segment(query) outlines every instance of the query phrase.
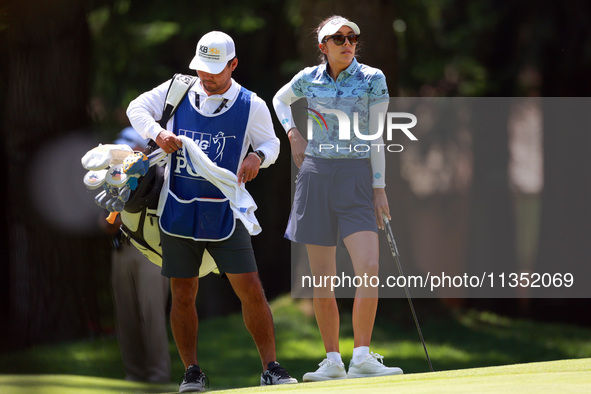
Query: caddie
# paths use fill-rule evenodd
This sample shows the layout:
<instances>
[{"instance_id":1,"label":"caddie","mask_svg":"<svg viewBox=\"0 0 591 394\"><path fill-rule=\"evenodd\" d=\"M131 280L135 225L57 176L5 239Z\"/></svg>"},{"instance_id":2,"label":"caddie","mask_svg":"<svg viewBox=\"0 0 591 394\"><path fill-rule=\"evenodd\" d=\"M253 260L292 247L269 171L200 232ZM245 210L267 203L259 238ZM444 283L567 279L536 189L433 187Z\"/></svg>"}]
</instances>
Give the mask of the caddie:
<instances>
[{"instance_id":1,"label":"caddie","mask_svg":"<svg viewBox=\"0 0 591 394\"><path fill-rule=\"evenodd\" d=\"M164 129L159 123L170 81L165 82L132 101L126 112L134 128L144 137L153 139L168 155L167 169L158 208L163 256L161 274L170 278L172 301L170 317L172 330L179 354L186 369L178 392L195 392L205 390L206 378L199 365L197 354L198 317L195 302L199 285L199 266L205 249L213 256L221 273L225 274L242 304L244 321L257 346L262 364L261 386L298 382L276 360L273 319L260 281L249 232L227 197L216 184L201 177L184 153L181 137L191 139L214 164L237 175L237 188L255 178L260 170L274 163L279 153L279 140L274 133L270 111L262 99L236 82L231 76L238 64L233 39L223 32L213 31L204 35L199 41L190 68L196 70L198 78Z\"/></svg>"}]
</instances>

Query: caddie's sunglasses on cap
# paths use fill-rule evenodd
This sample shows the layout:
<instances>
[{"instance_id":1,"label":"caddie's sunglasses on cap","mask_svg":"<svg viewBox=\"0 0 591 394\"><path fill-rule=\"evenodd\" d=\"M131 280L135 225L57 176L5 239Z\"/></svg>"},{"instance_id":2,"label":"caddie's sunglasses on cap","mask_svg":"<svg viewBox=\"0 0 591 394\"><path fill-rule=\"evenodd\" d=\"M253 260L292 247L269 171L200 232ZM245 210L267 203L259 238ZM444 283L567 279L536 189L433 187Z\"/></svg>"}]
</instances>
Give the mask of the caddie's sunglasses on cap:
<instances>
[{"instance_id":1,"label":"caddie's sunglasses on cap","mask_svg":"<svg viewBox=\"0 0 591 394\"><path fill-rule=\"evenodd\" d=\"M323 43L327 42L329 39L333 39L333 41L337 46L341 46L345 44L345 39L348 39L350 44L353 45L357 44L358 40L359 40L360 36L359 34L353 34L345 36L341 34L336 34L331 36L327 36L323 39Z\"/></svg>"}]
</instances>

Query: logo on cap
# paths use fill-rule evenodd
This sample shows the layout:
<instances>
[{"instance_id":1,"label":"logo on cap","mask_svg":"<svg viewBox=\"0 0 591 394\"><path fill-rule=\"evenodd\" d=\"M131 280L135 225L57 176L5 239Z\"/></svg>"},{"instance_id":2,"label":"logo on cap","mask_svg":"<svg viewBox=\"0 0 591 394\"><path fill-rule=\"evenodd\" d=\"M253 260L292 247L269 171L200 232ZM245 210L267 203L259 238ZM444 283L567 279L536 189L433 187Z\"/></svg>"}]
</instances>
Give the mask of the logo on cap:
<instances>
[{"instance_id":1,"label":"logo on cap","mask_svg":"<svg viewBox=\"0 0 591 394\"><path fill-rule=\"evenodd\" d=\"M200 56L205 58L209 60L219 60L221 51L218 48L205 46L206 45L201 45L199 48Z\"/></svg>"}]
</instances>

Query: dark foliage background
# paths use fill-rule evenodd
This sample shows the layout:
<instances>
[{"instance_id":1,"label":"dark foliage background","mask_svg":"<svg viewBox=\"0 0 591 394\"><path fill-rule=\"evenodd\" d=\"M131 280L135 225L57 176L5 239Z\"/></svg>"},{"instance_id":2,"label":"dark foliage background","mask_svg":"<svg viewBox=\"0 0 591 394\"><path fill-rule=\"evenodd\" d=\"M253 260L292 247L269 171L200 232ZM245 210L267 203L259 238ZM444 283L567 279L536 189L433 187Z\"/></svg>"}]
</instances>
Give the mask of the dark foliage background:
<instances>
[{"instance_id":1,"label":"dark foliage background","mask_svg":"<svg viewBox=\"0 0 591 394\"><path fill-rule=\"evenodd\" d=\"M359 60L385 71L391 96L587 97L591 88L591 4L584 0L556 2L519 1L339 0L267 0L208 2L137 0L28 0L4 0L0 6L0 101L5 175L1 184L0 309L2 349L103 334L112 326L109 274L109 242L97 225L98 212L81 181L84 172L79 163L80 157L97 143L111 141L126 122L123 112L131 99L171 77L176 72L190 73L188 66L199 37L210 30L224 30L236 40L239 62L234 78L270 103L275 92L303 67L316 64L318 54L312 29L325 17L338 13L356 21L363 31ZM431 261L454 262L458 267L499 268L514 272L524 268L542 272L566 271L591 261L591 252L585 243L591 231L590 131L583 128L543 128L536 141L541 147L525 160L542 163L538 172L539 186L527 189L514 182L511 174L514 140L505 119L488 119L482 114L483 127L466 136L459 130L423 136L409 153L388 156L388 188L399 246L405 253L405 265L423 267ZM248 186L259 206L258 217L265 231L253 240L265 288L270 299L290 290L290 244L282 236L289 212L291 187L289 144L279 124L275 126L283 147L278 161ZM436 307L471 306L508 314L589 324L589 299L528 299L522 300L470 299L443 295ZM224 281L213 277L203 281L199 303L204 317L236 310L238 303ZM573 108L573 115L587 121L587 108ZM417 189L416 179L433 179L427 188ZM444 158L438 166L429 165L432 153ZM384 300L384 309L397 300Z\"/></svg>"}]
</instances>

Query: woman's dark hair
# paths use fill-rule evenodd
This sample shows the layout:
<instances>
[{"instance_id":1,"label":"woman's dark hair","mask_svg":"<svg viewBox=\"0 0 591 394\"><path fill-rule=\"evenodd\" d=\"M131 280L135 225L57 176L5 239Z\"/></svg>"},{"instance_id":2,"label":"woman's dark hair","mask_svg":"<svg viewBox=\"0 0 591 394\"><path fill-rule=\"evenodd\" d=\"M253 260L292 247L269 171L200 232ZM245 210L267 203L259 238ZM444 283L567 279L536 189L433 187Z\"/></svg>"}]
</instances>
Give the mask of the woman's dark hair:
<instances>
[{"instance_id":1,"label":"woman's dark hair","mask_svg":"<svg viewBox=\"0 0 591 394\"><path fill-rule=\"evenodd\" d=\"M348 19L338 15L333 15L321 21L317 27L313 32L316 34L314 36L317 42L317 39L318 35L323 27L329 22L335 19ZM321 64L326 63L328 62L327 55L323 53L321 51L318 59ZM355 50L356 56L359 49L359 41L356 46Z\"/></svg>"}]
</instances>

